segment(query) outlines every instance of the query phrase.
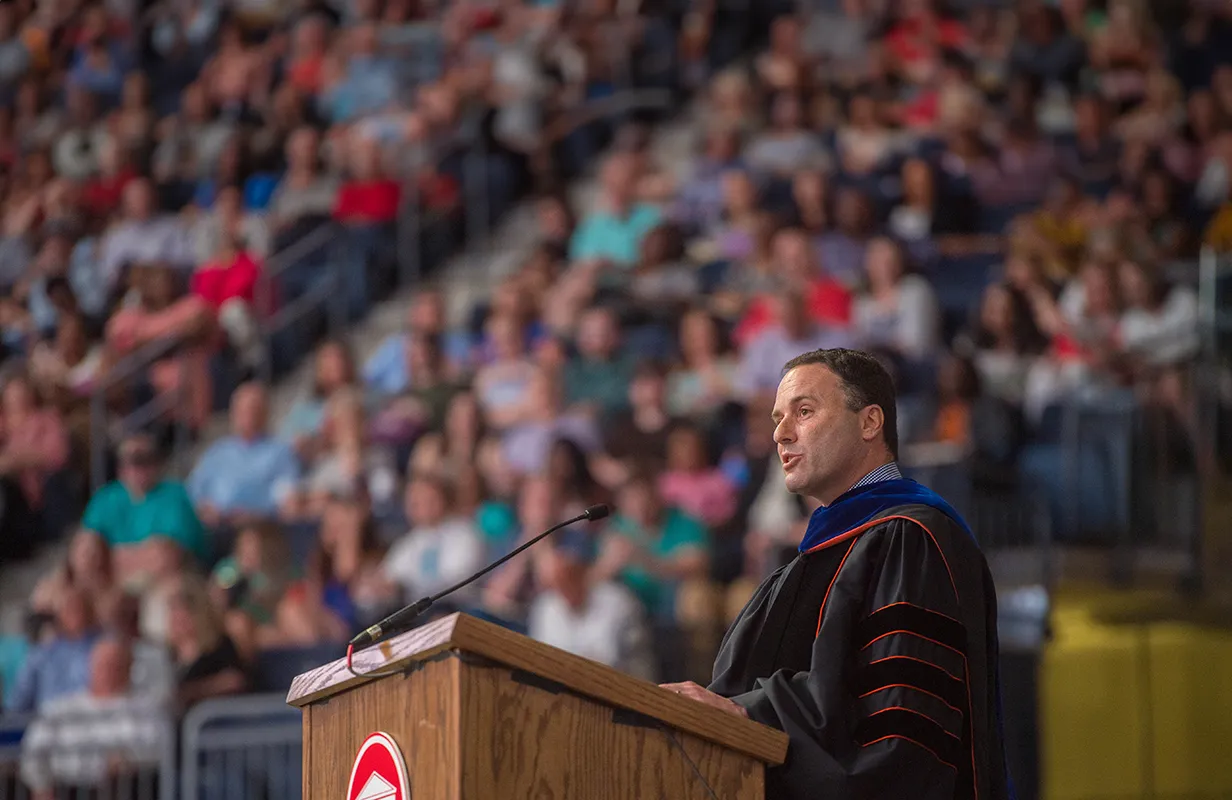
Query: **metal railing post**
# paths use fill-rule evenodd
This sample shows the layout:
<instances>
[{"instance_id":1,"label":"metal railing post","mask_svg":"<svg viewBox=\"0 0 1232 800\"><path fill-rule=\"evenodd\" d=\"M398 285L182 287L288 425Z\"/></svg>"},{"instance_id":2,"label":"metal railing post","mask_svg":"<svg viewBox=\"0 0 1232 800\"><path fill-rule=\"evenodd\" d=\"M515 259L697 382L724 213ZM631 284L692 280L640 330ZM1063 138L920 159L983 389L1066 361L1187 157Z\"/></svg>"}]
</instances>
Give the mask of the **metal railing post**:
<instances>
[{"instance_id":1,"label":"metal railing post","mask_svg":"<svg viewBox=\"0 0 1232 800\"><path fill-rule=\"evenodd\" d=\"M482 130L477 130L475 134L474 142L464 155L463 169L465 186L463 194L467 224L467 237L469 245L480 251L486 251L488 244L488 213L486 147Z\"/></svg>"},{"instance_id":2,"label":"metal railing post","mask_svg":"<svg viewBox=\"0 0 1232 800\"><path fill-rule=\"evenodd\" d=\"M402 211L399 215L396 233L397 245L397 265L400 288L416 285L421 277L421 258L423 217L418 172L407 181Z\"/></svg>"},{"instance_id":3,"label":"metal railing post","mask_svg":"<svg viewBox=\"0 0 1232 800\"><path fill-rule=\"evenodd\" d=\"M90 483L92 493L98 491L107 481L106 459L110 435L107 429L106 401L106 391L99 391L92 394L89 399L89 415Z\"/></svg>"}]
</instances>

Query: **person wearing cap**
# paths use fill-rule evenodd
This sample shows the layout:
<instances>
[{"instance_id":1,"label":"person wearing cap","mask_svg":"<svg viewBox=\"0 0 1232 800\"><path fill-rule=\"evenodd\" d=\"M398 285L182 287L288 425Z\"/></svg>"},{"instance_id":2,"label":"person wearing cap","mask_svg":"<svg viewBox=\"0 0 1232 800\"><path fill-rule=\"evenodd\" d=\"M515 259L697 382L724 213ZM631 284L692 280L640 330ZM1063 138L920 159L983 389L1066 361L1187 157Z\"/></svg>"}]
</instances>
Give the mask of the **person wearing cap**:
<instances>
[{"instance_id":1,"label":"person wearing cap","mask_svg":"<svg viewBox=\"0 0 1232 800\"><path fill-rule=\"evenodd\" d=\"M113 549L118 573L122 575L142 570L148 541L157 537L168 538L204 563L211 557L210 544L185 488L181 483L163 478L161 458L152 439L147 434L134 434L123 440L118 451L118 478L99 489L90 500L83 515L82 526L101 535Z\"/></svg>"},{"instance_id":2,"label":"person wearing cap","mask_svg":"<svg viewBox=\"0 0 1232 800\"><path fill-rule=\"evenodd\" d=\"M568 528L558 532L554 547L537 553L535 566L539 581L544 588L531 603L528 614L528 632L531 637L564 650L611 666L639 678L654 680L656 670L650 633L645 621L645 615L636 597L624 586L614 581L593 580L592 569L598 550L594 537L584 529Z\"/></svg>"}]
</instances>

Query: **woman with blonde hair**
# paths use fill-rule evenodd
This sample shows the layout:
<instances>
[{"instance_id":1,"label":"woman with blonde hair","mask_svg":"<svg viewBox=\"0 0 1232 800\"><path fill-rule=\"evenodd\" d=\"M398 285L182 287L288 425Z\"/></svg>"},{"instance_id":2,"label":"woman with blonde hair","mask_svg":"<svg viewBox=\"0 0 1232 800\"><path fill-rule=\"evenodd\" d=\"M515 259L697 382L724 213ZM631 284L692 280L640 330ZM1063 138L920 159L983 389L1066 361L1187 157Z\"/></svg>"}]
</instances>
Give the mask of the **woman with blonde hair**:
<instances>
[{"instance_id":1,"label":"woman with blonde hair","mask_svg":"<svg viewBox=\"0 0 1232 800\"><path fill-rule=\"evenodd\" d=\"M198 576L186 574L179 578L168 597L168 620L167 643L170 647L178 679L177 705L182 712L204 699L243 692L248 684L245 666L235 645L225 631L222 617L210 599L207 583Z\"/></svg>"}]
</instances>

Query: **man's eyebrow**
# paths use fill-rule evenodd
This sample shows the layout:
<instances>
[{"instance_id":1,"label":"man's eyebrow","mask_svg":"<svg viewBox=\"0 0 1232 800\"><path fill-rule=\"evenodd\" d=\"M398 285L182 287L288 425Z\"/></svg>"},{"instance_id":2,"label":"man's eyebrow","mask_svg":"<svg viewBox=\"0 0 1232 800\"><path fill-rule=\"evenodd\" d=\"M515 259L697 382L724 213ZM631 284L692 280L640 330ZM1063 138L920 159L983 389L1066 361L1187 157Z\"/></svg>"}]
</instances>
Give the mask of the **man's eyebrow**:
<instances>
[{"instance_id":1,"label":"man's eyebrow","mask_svg":"<svg viewBox=\"0 0 1232 800\"><path fill-rule=\"evenodd\" d=\"M808 394L800 394L792 397L787 404L788 407L793 407L802 402L814 400L813 396ZM776 410L771 413L771 419L776 422L783 417L783 413L777 410Z\"/></svg>"}]
</instances>

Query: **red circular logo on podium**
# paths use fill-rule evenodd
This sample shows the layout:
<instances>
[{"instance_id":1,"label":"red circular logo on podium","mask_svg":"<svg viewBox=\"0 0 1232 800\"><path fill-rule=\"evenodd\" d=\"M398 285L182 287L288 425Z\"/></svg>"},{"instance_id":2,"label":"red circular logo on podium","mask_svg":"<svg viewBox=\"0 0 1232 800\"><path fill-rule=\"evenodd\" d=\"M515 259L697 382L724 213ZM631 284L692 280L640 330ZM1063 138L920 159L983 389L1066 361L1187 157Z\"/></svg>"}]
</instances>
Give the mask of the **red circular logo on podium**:
<instances>
[{"instance_id":1,"label":"red circular logo on podium","mask_svg":"<svg viewBox=\"0 0 1232 800\"><path fill-rule=\"evenodd\" d=\"M387 733L375 732L369 735L361 745L355 760L349 782L347 800L410 800L411 796L408 775L403 757L394 740Z\"/></svg>"}]
</instances>

